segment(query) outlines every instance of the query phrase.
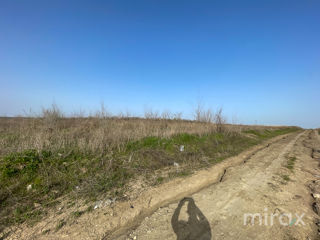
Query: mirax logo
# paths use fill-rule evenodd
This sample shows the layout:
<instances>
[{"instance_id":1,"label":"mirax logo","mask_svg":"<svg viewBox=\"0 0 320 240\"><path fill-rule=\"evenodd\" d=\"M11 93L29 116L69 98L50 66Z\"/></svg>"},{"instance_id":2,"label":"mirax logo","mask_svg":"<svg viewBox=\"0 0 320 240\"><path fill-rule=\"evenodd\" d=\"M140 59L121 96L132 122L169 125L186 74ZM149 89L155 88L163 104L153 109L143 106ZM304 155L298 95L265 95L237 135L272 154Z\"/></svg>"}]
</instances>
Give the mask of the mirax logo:
<instances>
[{"instance_id":1,"label":"mirax logo","mask_svg":"<svg viewBox=\"0 0 320 240\"><path fill-rule=\"evenodd\" d=\"M258 225L273 226L276 222L277 221L283 226L292 226L305 225L303 218L305 214L305 213L300 214L296 213L295 214L289 213L268 213L268 209L266 208L263 210L265 211L263 214L259 213L245 213L244 216L244 225L249 225L247 224L255 225L256 219L258 224Z\"/></svg>"}]
</instances>

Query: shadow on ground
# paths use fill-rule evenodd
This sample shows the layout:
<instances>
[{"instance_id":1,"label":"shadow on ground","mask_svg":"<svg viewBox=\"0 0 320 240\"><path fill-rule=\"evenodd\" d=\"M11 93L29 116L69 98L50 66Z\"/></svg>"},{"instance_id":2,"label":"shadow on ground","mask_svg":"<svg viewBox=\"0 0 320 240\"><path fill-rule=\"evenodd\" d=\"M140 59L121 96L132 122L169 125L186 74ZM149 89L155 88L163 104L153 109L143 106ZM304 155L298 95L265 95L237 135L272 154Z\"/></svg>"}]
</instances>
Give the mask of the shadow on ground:
<instances>
[{"instance_id":1,"label":"shadow on ground","mask_svg":"<svg viewBox=\"0 0 320 240\"><path fill-rule=\"evenodd\" d=\"M208 221L204 215L196 205L193 198L183 198L179 203L172 217L171 221L172 227L177 237L177 240L211 240L211 230L210 225ZM185 203L188 203L187 207L188 221L180 220L179 221L179 217L181 213L181 209Z\"/></svg>"}]
</instances>

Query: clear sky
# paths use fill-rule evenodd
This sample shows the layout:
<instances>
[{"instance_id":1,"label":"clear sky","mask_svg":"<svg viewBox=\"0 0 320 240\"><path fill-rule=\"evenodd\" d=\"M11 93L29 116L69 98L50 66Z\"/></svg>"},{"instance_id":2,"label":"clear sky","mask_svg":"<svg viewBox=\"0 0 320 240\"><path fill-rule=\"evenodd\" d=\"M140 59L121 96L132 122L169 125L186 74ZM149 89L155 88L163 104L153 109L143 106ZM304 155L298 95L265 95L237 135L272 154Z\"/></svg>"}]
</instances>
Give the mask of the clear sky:
<instances>
[{"instance_id":1,"label":"clear sky","mask_svg":"<svg viewBox=\"0 0 320 240\"><path fill-rule=\"evenodd\" d=\"M22 113L30 108L37 112L42 106L49 106L54 100L66 113L82 109L88 111L98 109L101 101L113 112L129 110L140 115L146 107L160 110L182 111L187 118L199 99L214 109L222 105L230 122L235 116L239 123L251 124L296 125L307 127L320 127L320 0L268 0L180 1L168 0L124 1L120 0L110 1L68 1L0 0L0 115L10 116Z\"/></svg>"}]
</instances>

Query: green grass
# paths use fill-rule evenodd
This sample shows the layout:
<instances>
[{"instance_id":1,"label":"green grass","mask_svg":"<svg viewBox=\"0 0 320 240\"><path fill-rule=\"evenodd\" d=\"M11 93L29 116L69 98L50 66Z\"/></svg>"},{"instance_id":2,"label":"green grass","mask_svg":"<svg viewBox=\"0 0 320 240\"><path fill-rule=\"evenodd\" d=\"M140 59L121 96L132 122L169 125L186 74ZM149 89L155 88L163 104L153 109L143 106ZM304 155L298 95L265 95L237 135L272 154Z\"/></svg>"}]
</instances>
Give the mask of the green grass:
<instances>
[{"instance_id":1,"label":"green grass","mask_svg":"<svg viewBox=\"0 0 320 240\"><path fill-rule=\"evenodd\" d=\"M74 218L78 218L86 212L84 211L76 211L72 213L72 215Z\"/></svg>"},{"instance_id":2,"label":"green grass","mask_svg":"<svg viewBox=\"0 0 320 240\"><path fill-rule=\"evenodd\" d=\"M292 171L293 171L295 162L296 161L296 157L294 156L292 157L288 157L287 166L286 167Z\"/></svg>"},{"instance_id":3,"label":"green grass","mask_svg":"<svg viewBox=\"0 0 320 240\"><path fill-rule=\"evenodd\" d=\"M280 128L282 129L272 130L267 130L269 129L261 130L248 130L244 132L247 133L252 134L254 135L260 139L263 140L271 138L276 136L285 134L297 131L297 128Z\"/></svg>"},{"instance_id":4,"label":"green grass","mask_svg":"<svg viewBox=\"0 0 320 240\"><path fill-rule=\"evenodd\" d=\"M286 167L287 168L291 171L293 172L296 159L296 157L294 156L286 156L287 160ZM283 180L287 181L286 182L290 181L290 179L289 175L282 175Z\"/></svg>"},{"instance_id":5,"label":"green grass","mask_svg":"<svg viewBox=\"0 0 320 240\"><path fill-rule=\"evenodd\" d=\"M160 184L164 181L164 177L160 177L162 176L158 177L157 176L156 183L156 184Z\"/></svg>"},{"instance_id":6,"label":"green grass","mask_svg":"<svg viewBox=\"0 0 320 240\"><path fill-rule=\"evenodd\" d=\"M290 177L287 175L282 175L283 180L288 181L290 181Z\"/></svg>"},{"instance_id":7,"label":"green grass","mask_svg":"<svg viewBox=\"0 0 320 240\"><path fill-rule=\"evenodd\" d=\"M66 221L63 219L62 219L57 223L55 231L56 230L57 231L61 229L65 224L66 226Z\"/></svg>"},{"instance_id":8,"label":"green grass","mask_svg":"<svg viewBox=\"0 0 320 240\"><path fill-rule=\"evenodd\" d=\"M55 152L47 150L37 151L32 149L21 152L13 152L0 158L0 232L3 227L23 222L27 220L33 221L41 218L46 213L46 208L57 203L58 198L67 194L71 197L80 197L91 201L106 193L112 196L120 196L125 192L128 182L138 176L144 176L150 179L154 179L154 184L159 184L165 181L165 177L155 176L155 171L170 167L174 170L168 173L168 178L189 176L195 169L203 168L219 162L267 139L298 130L296 128L286 128L282 129L259 131L251 130L244 132L256 136L251 138L245 134L236 134L212 133L203 135L191 134L179 134L166 138L155 137L151 136L135 141L128 142L123 149L115 148L109 152L85 152L78 149L61 149ZM57 224L56 231L65 225L66 221L62 221ZM72 215L76 218L81 216L84 212L76 211ZM173 165L174 161L179 164L179 172ZM185 149L182 153L179 149L182 144ZM40 208L35 207L35 203L41 204ZM27 190L28 185L32 185L31 189ZM288 168L294 164L288 163Z\"/></svg>"}]
</instances>

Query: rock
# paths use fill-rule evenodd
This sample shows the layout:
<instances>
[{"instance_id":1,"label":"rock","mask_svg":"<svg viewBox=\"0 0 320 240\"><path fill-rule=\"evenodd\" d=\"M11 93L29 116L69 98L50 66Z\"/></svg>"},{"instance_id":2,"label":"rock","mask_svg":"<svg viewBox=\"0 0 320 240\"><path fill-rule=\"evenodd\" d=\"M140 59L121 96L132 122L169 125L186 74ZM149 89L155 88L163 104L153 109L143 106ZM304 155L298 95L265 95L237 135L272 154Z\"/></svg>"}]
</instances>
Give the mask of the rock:
<instances>
[{"instance_id":1,"label":"rock","mask_svg":"<svg viewBox=\"0 0 320 240\"><path fill-rule=\"evenodd\" d=\"M41 206L42 205L38 203L34 203L34 207L37 208Z\"/></svg>"},{"instance_id":2,"label":"rock","mask_svg":"<svg viewBox=\"0 0 320 240\"><path fill-rule=\"evenodd\" d=\"M103 202L101 201L97 201L94 205L94 209L101 208L103 204Z\"/></svg>"},{"instance_id":3,"label":"rock","mask_svg":"<svg viewBox=\"0 0 320 240\"><path fill-rule=\"evenodd\" d=\"M114 202L110 199L107 199L105 202L105 206L108 206Z\"/></svg>"},{"instance_id":4,"label":"rock","mask_svg":"<svg viewBox=\"0 0 320 240\"><path fill-rule=\"evenodd\" d=\"M108 200L102 201L101 200L96 202L95 201L94 208L95 209L105 207L115 203L116 199L116 198L111 199L111 198L106 199Z\"/></svg>"},{"instance_id":5,"label":"rock","mask_svg":"<svg viewBox=\"0 0 320 240\"><path fill-rule=\"evenodd\" d=\"M32 184L28 184L30 185L27 185L27 191L30 191L32 188Z\"/></svg>"},{"instance_id":6,"label":"rock","mask_svg":"<svg viewBox=\"0 0 320 240\"><path fill-rule=\"evenodd\" d=\"M318 193L312 193L313 198L318 199L320 198L320 194Z\"/></svg>"}]
</instances>

